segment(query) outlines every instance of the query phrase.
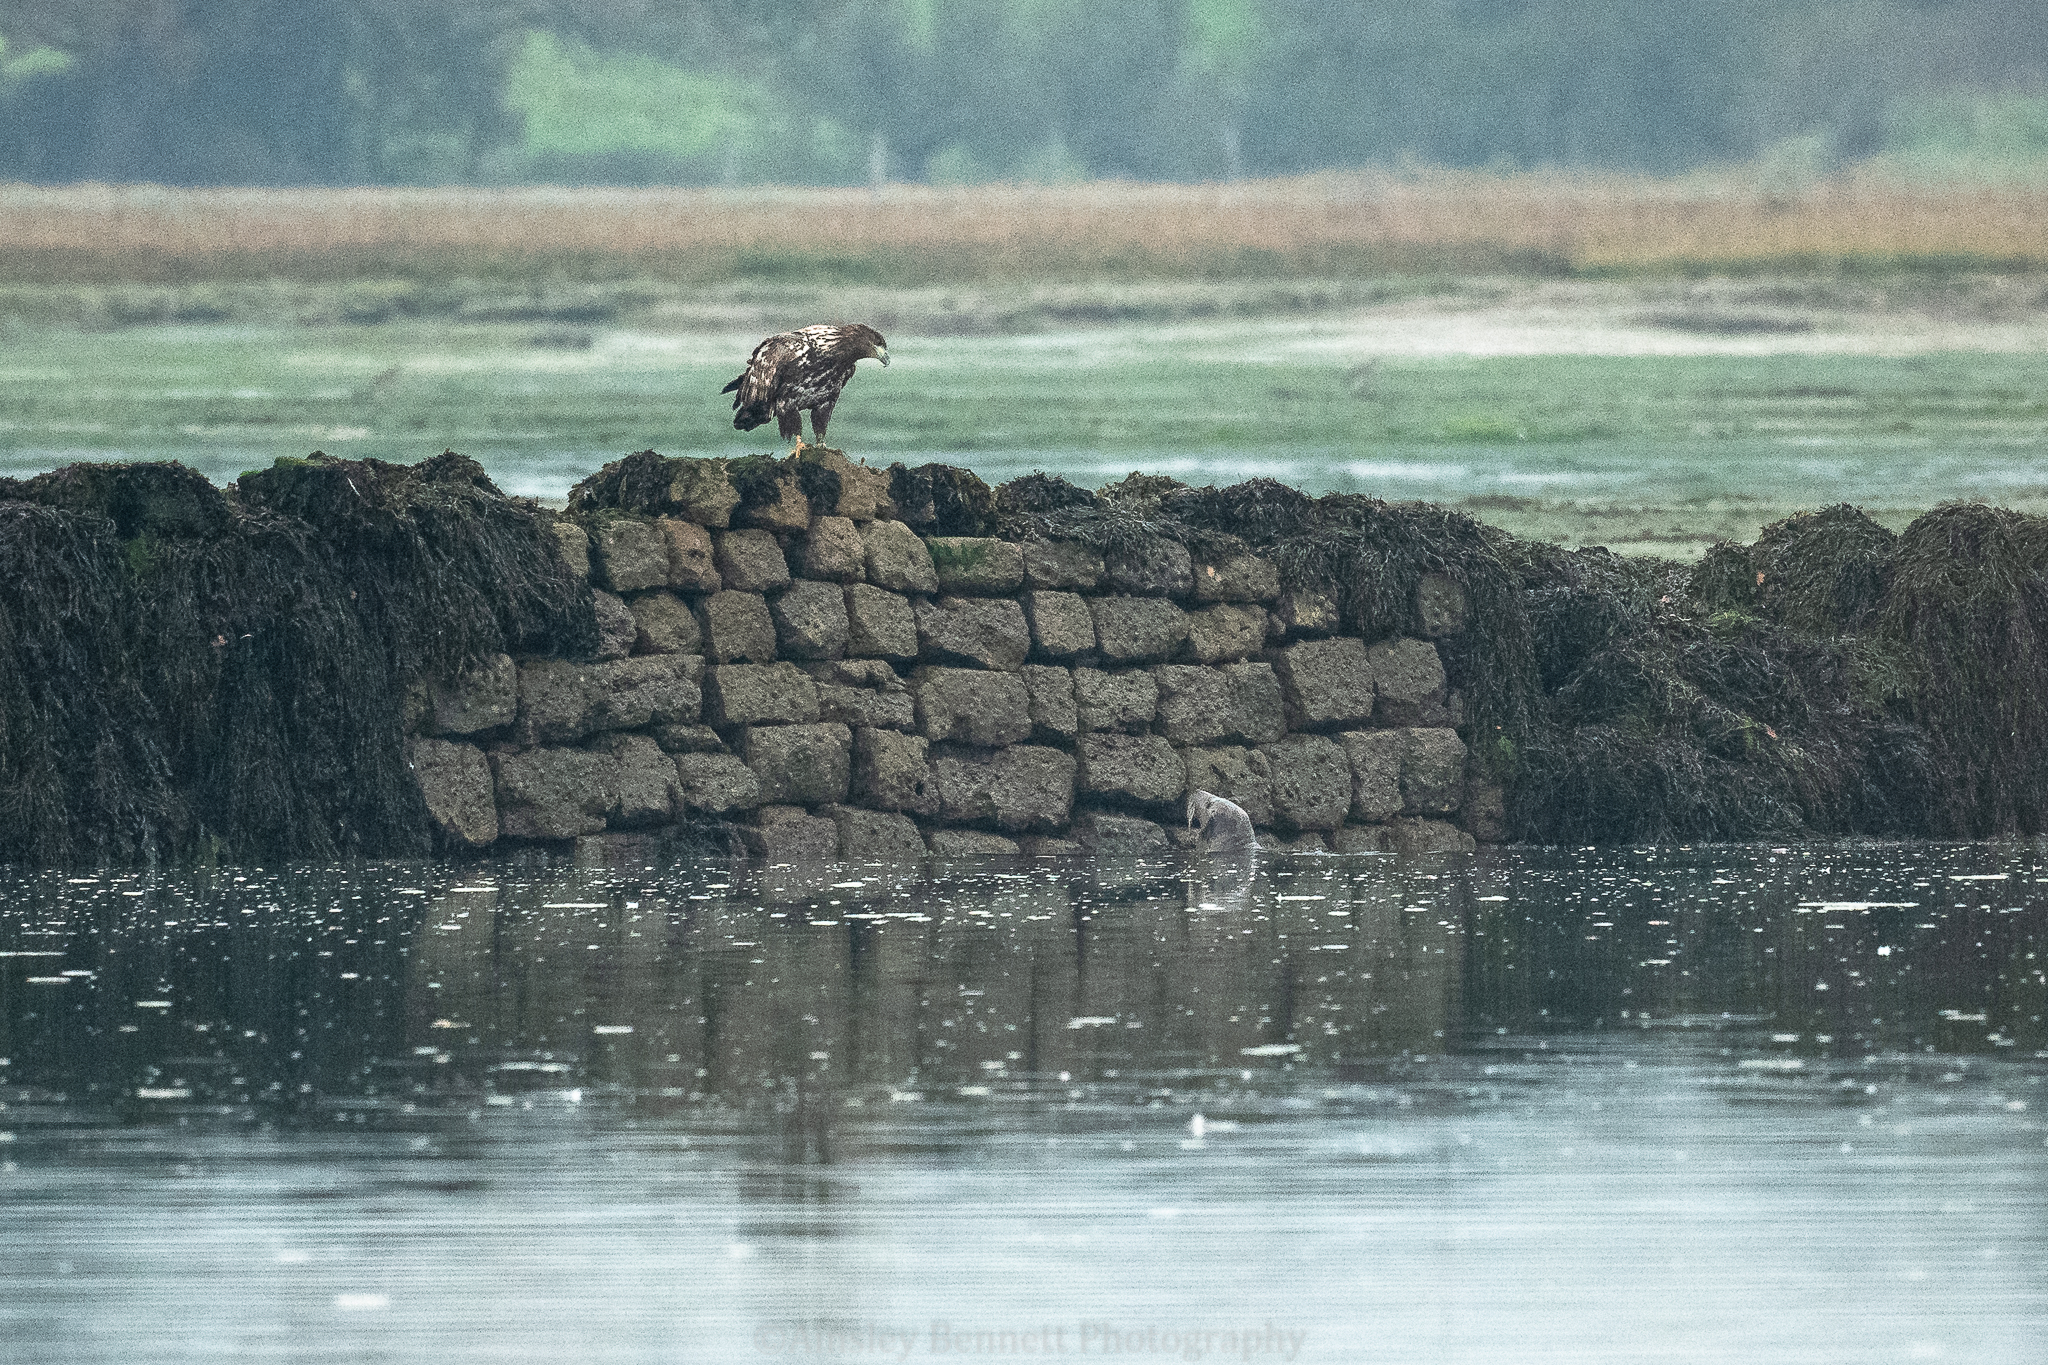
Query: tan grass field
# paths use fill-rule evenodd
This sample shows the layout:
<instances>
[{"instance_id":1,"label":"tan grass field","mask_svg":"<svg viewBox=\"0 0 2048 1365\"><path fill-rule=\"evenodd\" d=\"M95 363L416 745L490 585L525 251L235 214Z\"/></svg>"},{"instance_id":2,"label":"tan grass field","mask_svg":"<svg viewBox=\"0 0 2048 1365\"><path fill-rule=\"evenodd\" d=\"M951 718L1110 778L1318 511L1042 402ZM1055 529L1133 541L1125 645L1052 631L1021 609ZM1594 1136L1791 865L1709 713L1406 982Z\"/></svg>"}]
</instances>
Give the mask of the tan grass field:
<instances>
[{"instance_id":1,"label":"tan grass field","mask_svg":"<svg viewBox=\"0 0 2048 1365\"><path fill-rule=\"evenodd\" d=\"M1661 180L1618 176L1336 173L1238 184L925 187L867 189L167 189L148 186L0 187L0 277L20 281L229 278L550 269L591 276L626 270L691 280L831 274L891 283L995 276L1137 276L1226 278L1265 274L1339 276L1420 271L1649 274L1937 265L2024 270L2048 265L2048 187L1914 185L1854 174L1786 189L1736 175Z\"/></svg>"}]
</instances>

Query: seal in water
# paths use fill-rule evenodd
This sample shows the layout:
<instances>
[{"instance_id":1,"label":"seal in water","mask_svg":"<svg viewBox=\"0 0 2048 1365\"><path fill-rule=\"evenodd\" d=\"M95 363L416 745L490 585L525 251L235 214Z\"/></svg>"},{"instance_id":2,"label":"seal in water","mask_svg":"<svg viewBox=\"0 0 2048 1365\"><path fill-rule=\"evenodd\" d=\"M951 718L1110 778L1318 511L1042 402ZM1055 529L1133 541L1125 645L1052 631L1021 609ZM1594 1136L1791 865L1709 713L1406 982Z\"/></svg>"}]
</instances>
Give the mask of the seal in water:
<instances>
[{"instance_id":1,"label":"seal in water","mask_svg":"<svg viewBox=\"0 0 2048 1365\"><path fill-rule=\"evenodd\" d=\"M1186 808L1188 825L1197 830L1202 848L1214 852L1243 853L1255 852L1258 848L1251 819L1241 807L1227 799L1198 789L1189 797Z\"/></svg>"}]
</instances>

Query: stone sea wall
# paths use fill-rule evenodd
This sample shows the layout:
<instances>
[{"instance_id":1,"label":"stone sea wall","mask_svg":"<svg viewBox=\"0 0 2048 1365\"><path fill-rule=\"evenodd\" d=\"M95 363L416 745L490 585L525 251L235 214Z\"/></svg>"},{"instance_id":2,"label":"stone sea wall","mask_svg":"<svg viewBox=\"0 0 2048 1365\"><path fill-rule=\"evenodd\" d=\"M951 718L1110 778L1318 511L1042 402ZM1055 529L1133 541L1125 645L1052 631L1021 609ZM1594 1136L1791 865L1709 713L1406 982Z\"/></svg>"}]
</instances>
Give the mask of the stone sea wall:
<instances>
[{"instance_id":1,"label":"stone sea wall","mask_svg":"<svg viewBox=\"0 0 2048 1365\"><path fill-rule=\"evenodd\" d=\"M735 471L719 461L639 460L587 481L550 528L570 575L590 585L599 634L595 650L579 658L495 654L463 673L416 689L406 704L407 753L439 846L467 852L553 844L599 859L638 857L684 830L717 828L765 859L1156 853L1184 841L1187 794L1202 788L1243 805L1268 846L1419 853L1467 850L1501 834L1502 796L1467 755L1465 702L1439 651L1467 629L1466 591L1452 576L1423 574L1414 590L1409 630L1369 638L1346 633L1332 596L1284 587L1275 564L1249 551L1207 558L1165 538L1120 553L1073 540L920 534L891 495L891 475L815 449L804 458Z\"/></svg>"},{"instance_id":2,"label":"stone sea wall","mask_svg":"<svg viewBox=\"0 0 2048 1365\"><path fill-rule=\"evenodd\" d=\"M246 472L223 489L178 464L75 465L0 486L0 861L50 866L573 850L609 861L675 848L749 849L768 857L1155 851L1184 840L1187 793L1205 788L1247 808L1269 846L1436 852L1501 840L1574 844L1847 835L1975 838L2048 832L2048 520L1975 504L1937 507L1896 533L1849 506L1800 514L1689 565L1523 541L1440 506L1300 491L1264 478L1218 489L1138 474L1093 491L1038 473L996 487L942 464L879 470L812 447L795 457L696 461L632 454L579 483L561 512L503 494L475 462L451 452L410 465L311 457Z\"/></svg>"}]
</instances>

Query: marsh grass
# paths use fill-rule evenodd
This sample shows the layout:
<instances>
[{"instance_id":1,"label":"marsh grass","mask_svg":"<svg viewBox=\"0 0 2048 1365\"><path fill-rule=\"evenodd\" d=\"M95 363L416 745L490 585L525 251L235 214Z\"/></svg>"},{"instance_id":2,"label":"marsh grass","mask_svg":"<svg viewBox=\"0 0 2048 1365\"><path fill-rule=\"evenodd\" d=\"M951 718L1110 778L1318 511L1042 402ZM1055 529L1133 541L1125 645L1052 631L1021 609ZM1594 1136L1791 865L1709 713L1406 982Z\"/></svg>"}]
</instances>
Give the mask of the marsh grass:
<instances>
[{"instance_id":1,"label":"marsh grass","mask_svg":"<svg viewBox=\"0 0 2048 1365\"><path fill-rule=\"evenodd\" d=\"M148 186L4 187L0 197L0 280L91 281L446 279L467 275L605 280L632 273L673 281L751 280L903 285L1003 277L1240 279L1434 273L1592 274L2031 269L2048 262L2048 188L2031 185L1942 185L1854 173L1789 189L1735 173L1668 180L1558 173L1510 175L1344 172L1234 184L1166 185L1102 182L1071 186L886 187L882 189L448 189L170 190Z\"/></svg>"}]
</instances>

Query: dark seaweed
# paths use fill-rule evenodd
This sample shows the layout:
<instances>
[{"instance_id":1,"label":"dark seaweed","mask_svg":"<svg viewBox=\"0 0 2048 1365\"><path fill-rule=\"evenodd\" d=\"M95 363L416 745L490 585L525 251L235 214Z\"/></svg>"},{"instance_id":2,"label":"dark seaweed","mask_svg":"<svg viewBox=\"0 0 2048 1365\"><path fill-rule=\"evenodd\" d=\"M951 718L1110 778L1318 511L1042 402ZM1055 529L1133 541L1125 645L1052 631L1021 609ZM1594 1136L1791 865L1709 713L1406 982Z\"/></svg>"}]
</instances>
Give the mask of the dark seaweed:
<instances>
[{"instance_id":1,"label":"dark seaweed","mask_svg":"<svg viewBox=\"0 0 2048 1365\"><path fill-rule=\"evenodd\" d=\"M898 463L890 466L890 500L895 504L897 517L924 534L946 536L987 536L995 533L998 525L995 496L988 486L970 471L942 464L928 464L912 468Z\"/></svg>"},{"instance_id":2,"label":"dark seaweed","mask_svg":"<svg viewBox=\"0 0 2048 1365\"><path fill-rule=\"evenodd\" d=\"M541 513L501 495L474 462L450 453L413 467L312 457L249 474L226 496L189 470L162 465L72 467L10 489L33 500L0 503L0 567L7 571L0 648L6 730L0 737L0 858L52 863L203 857L280 858L427 852L425 813L404 757L404 698L494 652L585 655L596 643L589 591L564 572Z\"/></svg>"}]
</instances>

